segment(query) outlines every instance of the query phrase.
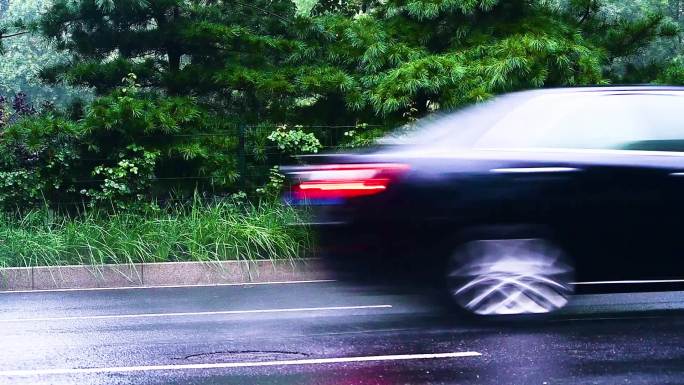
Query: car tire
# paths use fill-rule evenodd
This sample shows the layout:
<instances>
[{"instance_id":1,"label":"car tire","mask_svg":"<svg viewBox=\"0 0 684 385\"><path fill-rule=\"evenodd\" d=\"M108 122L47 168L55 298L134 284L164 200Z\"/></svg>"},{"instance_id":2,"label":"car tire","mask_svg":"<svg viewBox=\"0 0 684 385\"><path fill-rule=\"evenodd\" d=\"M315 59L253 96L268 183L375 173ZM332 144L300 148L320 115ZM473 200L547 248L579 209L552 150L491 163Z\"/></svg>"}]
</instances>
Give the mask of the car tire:
<instances>
[{"instance_id":1,"label":"car tire","mask_svg":"<svg viewBox=\"0 0 684 385\"><path fill-rule=\"evenodd\" d=\"M519 316L523 315L551 313L565 306L573 292L574 267L571 261L561 248L548 238L542 236L538 233L530 233L526 235L513 235L502 236L494 232L493 236L482 236L464 242L450 255L447 266L447 287L450 299L460 308L468 314L480 316Z\"/></svg>"}]
</instances>

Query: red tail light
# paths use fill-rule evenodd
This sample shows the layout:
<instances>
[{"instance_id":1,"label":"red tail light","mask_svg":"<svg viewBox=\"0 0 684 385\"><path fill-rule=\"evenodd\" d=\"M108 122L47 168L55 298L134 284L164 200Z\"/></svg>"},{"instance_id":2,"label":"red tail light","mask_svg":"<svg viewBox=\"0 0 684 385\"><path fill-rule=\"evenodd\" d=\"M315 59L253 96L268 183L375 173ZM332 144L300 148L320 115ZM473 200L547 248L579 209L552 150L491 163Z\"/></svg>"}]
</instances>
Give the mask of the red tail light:
<instances>
[{"instance_id":1,"label":"red tail light","mask_svg":"<svg viewBox=\"0 0 684 385\"><path fill-rule=\"evenodd\" d=\"M410 166L403 164L383 163L381 164L345 164L317 166L305 170L294 172L300 181L293 189L293 199L298 200L320 200L345 199L373 195L384 192L393 180L408 170Z\"/></svg>"}]
</instances>

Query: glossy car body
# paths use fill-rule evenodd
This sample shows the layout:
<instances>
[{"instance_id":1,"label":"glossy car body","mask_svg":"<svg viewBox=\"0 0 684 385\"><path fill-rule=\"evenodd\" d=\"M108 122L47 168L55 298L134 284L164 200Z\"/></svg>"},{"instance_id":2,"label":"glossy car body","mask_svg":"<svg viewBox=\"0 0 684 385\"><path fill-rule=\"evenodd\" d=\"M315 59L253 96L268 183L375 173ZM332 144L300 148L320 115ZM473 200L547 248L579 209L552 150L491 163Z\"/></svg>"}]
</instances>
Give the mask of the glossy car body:
<instances>
[{"instance_id":1,"label":"glossy car body","mask_svg":"<svg viewBox=\"0 0 684 385\"><path fill-rule=\"evenodd\" d=\"M543 90L510 94L486 103L426 121L410 133L363 152L325 155L308 159L309 164L285 168L294 184L288 200L310 208L326 254L338 261L377 261L378 271L392 270L418 276L420 267L433 277L447 271L455 250L472 240L515 239L547 239L572 263L574 288L603 290L664 289L675 287L684 279L684 130L684 87L609 87Z\"/></svg>"}]
</instances>

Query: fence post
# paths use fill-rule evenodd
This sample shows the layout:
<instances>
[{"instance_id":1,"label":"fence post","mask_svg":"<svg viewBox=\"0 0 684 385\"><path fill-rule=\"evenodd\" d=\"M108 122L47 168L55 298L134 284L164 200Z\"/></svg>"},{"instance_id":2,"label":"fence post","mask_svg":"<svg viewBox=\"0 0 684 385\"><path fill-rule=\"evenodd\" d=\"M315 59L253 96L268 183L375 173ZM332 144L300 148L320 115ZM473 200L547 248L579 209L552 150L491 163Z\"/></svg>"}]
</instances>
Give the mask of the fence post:
<instances>
[{"instance_id":1,"label":"fence post","mask_svg":"<svg viewBox=\"0 0 684 385\"><path fill-rule=\"evenodd\" d=\"M244 123L239 123L238 142L238 164L239 180L239 184L240 190L244 192L246 188L246 171L245 148L245 130L246 128Z\"/></svg>"}]
</instances>

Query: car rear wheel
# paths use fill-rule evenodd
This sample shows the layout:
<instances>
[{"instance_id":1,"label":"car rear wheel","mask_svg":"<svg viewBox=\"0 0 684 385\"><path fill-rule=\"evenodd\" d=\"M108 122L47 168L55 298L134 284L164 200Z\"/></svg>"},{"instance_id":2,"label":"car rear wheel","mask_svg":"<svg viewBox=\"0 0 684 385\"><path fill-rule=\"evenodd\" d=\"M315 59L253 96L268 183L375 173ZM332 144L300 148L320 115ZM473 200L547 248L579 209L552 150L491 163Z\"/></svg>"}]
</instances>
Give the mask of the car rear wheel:
<instances>
[{"instance_id":1,"label":"car rear wheel","mask_svg":"<svg viewBox=\"0 0 684 385\"><path fill-rule=\"evenodd\" d=\"M573 291L574 268L560 248L545 238L514 238L509 239L480 239L466 242L454 252L450 259L447 280L451 297L459 307L470 313L483 316L500 315L515 315L549 313L565 306Z\"/></svg>"}]
</instances>

